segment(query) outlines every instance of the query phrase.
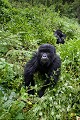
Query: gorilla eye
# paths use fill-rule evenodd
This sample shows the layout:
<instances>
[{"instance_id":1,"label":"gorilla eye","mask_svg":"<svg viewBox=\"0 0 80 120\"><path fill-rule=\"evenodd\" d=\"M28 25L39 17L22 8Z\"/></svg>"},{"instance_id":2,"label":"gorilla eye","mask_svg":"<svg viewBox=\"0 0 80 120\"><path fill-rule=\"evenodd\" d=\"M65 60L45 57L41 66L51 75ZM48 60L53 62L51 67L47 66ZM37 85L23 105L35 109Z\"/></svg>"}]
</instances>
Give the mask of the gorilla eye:
<instances>
[{"instance_id":1,"label":"gorilla eye","mask_svg":"<svg viewBox=\"0 0 80 120\"><path fill-rule=\"evenodd\" d=\"M50 53L48 52L41 52L41 55L46 54L48 57Z\"/></svg>"}]
</instances>

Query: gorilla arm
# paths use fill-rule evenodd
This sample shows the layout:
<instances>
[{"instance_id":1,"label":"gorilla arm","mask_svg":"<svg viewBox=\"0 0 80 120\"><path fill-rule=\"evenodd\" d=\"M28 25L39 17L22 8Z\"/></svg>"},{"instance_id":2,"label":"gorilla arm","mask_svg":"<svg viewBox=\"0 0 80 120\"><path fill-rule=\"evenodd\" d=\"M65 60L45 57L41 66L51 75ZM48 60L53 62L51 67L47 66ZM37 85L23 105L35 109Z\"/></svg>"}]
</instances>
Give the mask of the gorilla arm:
<instances>
[{"instance_id":1,"label":"gorilla arm","mask_svg":"<svg viewBox=\"0 0 80 120\"><path fill-rule=\"evenodd\" d=\"M25 86L29 86L30 82L31 82L32 87L34 84L33 79L33 75L35 72L37 68L37 64L38 66L37 61L37 54L38 53L34 54L32 58L26 65L24 71L24 76Z\"/></svg>"}]
</instances>

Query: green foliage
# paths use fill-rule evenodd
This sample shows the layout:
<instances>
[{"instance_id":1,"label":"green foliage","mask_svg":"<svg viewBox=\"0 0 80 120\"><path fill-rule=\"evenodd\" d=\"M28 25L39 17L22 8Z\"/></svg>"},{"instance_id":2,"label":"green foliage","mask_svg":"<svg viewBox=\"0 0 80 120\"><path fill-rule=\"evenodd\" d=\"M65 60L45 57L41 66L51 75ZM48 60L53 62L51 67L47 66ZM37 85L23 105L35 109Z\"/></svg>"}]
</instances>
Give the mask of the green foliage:
<instances>
[{"instance_id":1,"label":"green foliage","mask_svg":"<svg viewBox=\"0 0 80 120\"><path fill-rule=\"evenodd\" d=\"M6 88L11 88L12 89L13 88L18 89L20 86L22 82L21 79L22 81L21 73L20 75L20 70L18 69L21 69L20 66L16 65L15 67L13 64L10 64L4 61L6 60L2 58L0 60L0 83ZM18 71L19 71L19 72L18 73Z\"/></svg>"},{"instance_id":2,"label":"green foliage","mask_svg":"<svg viewBox=\"0 0 80 120\"><path fill-rule=\"evenodd\" d=\"M80 7L80 0L75 1L77 0L74 0L70 1L72 0L68 1L62 0L60 1L54 1L55 10L56 12L60 12L60 16L64 16L64 15L70 18L77 18L79 23L80 23L80 13L79 15Z\"/></svg>"},{"instance_id":3,"label":"green foliage","mask_svg":"<svg viewBox=\"0 0 80 120\"><path fill-rule=\"evenodd\" d=\"M0 23L5 23L11 20L11 6L9 2L7 1L9 0L0 0Z\"/></svg>"},{"instance_id":4,"label":"green foliage","mask_svg":"<svg viewBox=\"0 0 80 120\"><path fill-rule=\"evenodd\" d=\"M70 19L64 16L60 18L61 14L61 11L55 12L55 5L50 6L49 8L45 6L39 4L38 6L32 6L27 3L20 1L18 5L16 1L9 3L8 0L1 0L0 3L0 22L1 20L0 29L1 27L0 34L0 57L1 55L0 62L0 119L6 119L4 120L13 119L37 120L35 119L44 120L71 120L75 119L79 116L80 116L80 83L80 27L76 20L74 19ZM57 54L59 54L62 60L61 75L60 79L54 89L49 87L47 91L46 89L45 95L41 98L37 97L37 92L33 97L32 95L28 96L28 95L25 88L24 90L23 77L23 72L25 63L29 60L32 55L32 51L33 53L38 47L38 46L43 43L49 43L53 44L56 48ZM61 29L66 35L65 45L56 45L56 39L54 35L54 31L57 29ZM36 84L34 88L37 90L42 86L42 82L40 77L37 77L37 75L35 75L35 80ZM73 8L68 9L68 5L69 4L65 3L65 7L61 4L59 4L60 9L67 9L68 11L64 12L71 12L69 11ZM49 1L50 3L53 1Z\"/></svg>"},{"instance_id":5,"label":"green foliage","mask_svg":"<svg viewBox=\"0 0 80 120\"><path fill-rule=\"evenodd\" d=\"M10 50L14 48L16 49L20 48L22 44L20 40L20 36L19 38L18 35L14 35L8 31L6 31L6 32L2 30L1 32L0 30L0 49L1 47L0 51L0 55L2 55L2 53L5 54Z\"/></svg>"}]
</instances>

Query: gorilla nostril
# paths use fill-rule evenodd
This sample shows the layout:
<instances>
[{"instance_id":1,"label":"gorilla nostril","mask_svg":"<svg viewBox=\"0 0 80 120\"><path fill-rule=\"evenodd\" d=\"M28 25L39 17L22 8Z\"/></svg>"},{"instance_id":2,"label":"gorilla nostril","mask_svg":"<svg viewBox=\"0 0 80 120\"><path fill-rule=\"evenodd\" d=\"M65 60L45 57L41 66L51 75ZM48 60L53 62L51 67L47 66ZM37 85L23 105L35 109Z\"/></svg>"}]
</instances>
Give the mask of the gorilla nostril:
<instances>
[{"instance_id":1,"label":"gorilla nostril","mask_svg":"<svg viewBox=\"0 0 80 120\"><path fill-rule=\"evenodd\" d=\"M42 56L43 58L47 58L47 54L45 52Z\"/></svg>"},{"instance_id":2,"label":"gorilla nostril","mask_svg":"<svg viewBox=\"0 0 80 120\"><path fill-rule=\"evenodd\" d=\"M47 59L47 57L46 56L42 56L42 59Z\"/></svg>"}]
</instances>

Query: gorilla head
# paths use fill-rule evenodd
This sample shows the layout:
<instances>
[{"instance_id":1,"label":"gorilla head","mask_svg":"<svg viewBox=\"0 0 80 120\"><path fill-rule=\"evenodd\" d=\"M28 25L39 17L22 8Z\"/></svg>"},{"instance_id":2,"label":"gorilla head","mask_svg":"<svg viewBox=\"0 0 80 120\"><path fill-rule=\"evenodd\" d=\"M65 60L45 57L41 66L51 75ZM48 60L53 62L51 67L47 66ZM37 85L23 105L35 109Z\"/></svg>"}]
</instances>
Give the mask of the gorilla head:
<instances>
[{"instance_id":1,"label":"gorilla head","mask_svg":"<svg viewBox=\"0 0 80 120\"><path fill-rule=\"evenodd\" d=\"M37 59L38 57L38 61L41 65L45 65L48 66L52 63L55 58L56 51L53 45L47 44L43 44L39 47L38 51L37 56L38 54Z\"/></svg>"}]
</instances>

